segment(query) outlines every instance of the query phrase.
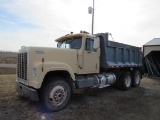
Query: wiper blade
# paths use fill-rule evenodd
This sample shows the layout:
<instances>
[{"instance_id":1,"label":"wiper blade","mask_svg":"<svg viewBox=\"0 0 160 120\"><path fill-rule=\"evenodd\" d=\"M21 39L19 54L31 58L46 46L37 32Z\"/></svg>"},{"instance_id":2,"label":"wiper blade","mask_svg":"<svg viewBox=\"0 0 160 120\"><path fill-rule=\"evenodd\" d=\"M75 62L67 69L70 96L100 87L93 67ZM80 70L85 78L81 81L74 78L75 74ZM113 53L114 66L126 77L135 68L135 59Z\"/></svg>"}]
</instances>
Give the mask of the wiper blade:
<instances>
[{"instance_id":1,"label":"wiper blade","mask_svg":"<svg viewBox=\"0 0 160 120\"><path fill-rule=\"evenodd\" d=\"M61 41L59 47L60 49L61 45L66 41L62 41L62 43Z\"/></svg>"},{"instance_id":2,"label":"wiper blade","mask_svg":"<svg viewBox=\"0 0 160 120\"><path fill-rule=\"evenodd\" d=\"M69 45L72 41L73 42L74 39L72 38L70 42L68 42Z\"/></svg>"}]
</instances>

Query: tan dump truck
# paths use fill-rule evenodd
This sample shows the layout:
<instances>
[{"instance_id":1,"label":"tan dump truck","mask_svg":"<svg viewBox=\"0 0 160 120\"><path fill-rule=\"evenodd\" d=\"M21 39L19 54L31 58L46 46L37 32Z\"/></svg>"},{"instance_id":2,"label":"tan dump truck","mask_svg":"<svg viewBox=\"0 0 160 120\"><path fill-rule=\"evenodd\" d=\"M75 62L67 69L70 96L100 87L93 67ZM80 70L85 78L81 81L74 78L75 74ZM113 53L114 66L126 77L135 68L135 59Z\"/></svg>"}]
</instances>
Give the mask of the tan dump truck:
<instances>
[{"instance_id":1,"label":"tan dump truck","mask_svg":"<svg viewBox=\"0 0 160 120\"><path fill-rule=\"evenodd\" d=\"M76 34L69 34L61 37L55 40L57 43L57 48L37 47L23 47L19 50L18 57L17 73L16 88L19 94L29 98L31 100L36 101L41 100L45 108L50 111L58 111L66 107L68 103L71 96L75 89L86 88L102 88L113 85L122 90L127 90L131 88L131 86L135 87L139 86L142 75L142 57L141 48L128 45L108 40L108 33L102 33L91 35L85 32L83 32Z\"/></svg>"}]
</instances>

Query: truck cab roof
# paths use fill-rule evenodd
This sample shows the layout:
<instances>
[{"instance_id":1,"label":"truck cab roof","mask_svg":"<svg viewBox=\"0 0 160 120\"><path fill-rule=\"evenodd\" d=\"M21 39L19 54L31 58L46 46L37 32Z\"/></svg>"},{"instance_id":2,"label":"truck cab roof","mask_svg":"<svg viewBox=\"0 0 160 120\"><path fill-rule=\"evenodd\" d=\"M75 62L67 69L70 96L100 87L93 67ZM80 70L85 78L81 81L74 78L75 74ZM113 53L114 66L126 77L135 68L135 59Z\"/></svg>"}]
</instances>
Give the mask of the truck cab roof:
<instances>
[{"instance_id":1,"label":"truck cab roof","mask_svg":"<svg viewBox=\"0 0 160 120\"><path fill-rule=\"evenodd\" d=\"M54 41L59 42L70 38L79 37L84 37L85 36L86 37L95 38L96 36L90 34L84 33L78 33L76 34L68 34L59 38L58 38Z\"/></svg>"}]
</instances>

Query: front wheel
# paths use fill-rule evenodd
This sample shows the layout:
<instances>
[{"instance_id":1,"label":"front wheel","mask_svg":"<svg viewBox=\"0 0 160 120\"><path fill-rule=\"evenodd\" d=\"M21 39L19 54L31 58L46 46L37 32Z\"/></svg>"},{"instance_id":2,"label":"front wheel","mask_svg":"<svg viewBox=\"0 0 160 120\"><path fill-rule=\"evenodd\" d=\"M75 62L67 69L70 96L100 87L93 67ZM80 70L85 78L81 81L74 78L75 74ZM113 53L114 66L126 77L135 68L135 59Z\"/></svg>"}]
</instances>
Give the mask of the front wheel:
<instances>
[{"instance_id":1,"label":"front wheel","mask_svg":"<svg viewBox=\"0 0 160 120\"><path fill-rule=\"evenodd\" d=\"M56 77L52 78L49 78L50 83L46 84L43 90L42 98L42 102L47 111L57 111L61 110L66 107L68 103L71 96L71 90L70 86L63 78Z\"/></svg>"}]
</instances>

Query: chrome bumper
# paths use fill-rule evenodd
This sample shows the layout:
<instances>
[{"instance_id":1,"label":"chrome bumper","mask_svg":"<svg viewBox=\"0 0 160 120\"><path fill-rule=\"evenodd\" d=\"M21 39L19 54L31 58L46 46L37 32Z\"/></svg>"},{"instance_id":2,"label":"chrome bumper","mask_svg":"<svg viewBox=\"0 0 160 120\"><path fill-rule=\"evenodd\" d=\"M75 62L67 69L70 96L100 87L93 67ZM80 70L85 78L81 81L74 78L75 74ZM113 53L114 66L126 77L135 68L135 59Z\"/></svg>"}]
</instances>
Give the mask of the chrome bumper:
<instances>
[{"instance_id":1,"label":"chrome bumper","mask_svg":"<svg viewBox=\"0 0 160 120\"><path fill-rule=\"evenodd\" d=\"M31 100L35 101L39 101L39 99L38 94L36 90L32 88L30 88L22 84L17 81L16 82L16 89L19 94L28 98Z\"/></svg>"}]
</instances>

